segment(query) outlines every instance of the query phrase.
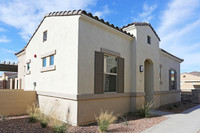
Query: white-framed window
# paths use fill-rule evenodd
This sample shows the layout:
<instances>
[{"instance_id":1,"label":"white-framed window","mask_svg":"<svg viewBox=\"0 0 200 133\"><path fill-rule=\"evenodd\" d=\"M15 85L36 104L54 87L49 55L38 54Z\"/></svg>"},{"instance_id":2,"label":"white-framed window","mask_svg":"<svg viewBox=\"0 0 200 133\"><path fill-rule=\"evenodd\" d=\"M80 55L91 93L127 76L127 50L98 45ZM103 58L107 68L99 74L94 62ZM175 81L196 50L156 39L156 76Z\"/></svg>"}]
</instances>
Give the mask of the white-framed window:
<instances>
[{"instance_id":1,"label":"white-framed window","mask_svg":"<svg viewBox=\"0 0 200 133\"><path fill-rule=\"evenodd\" d=\"M47 31L44 31L43 34L43 42L47 41Z\"/></svg>"},{"instance_id":2,"label":"white-framed window","mask_svg":"<svg viewBox=\"0 0 200 133\"><path fill-rule=\"evenodd\" d=\"M27 71L30 71L30 63L31 62L27 63Z\"/></svg>"},{"instance_id":3,"label":"white-framed window","mask_svg":"<svg viewBox=\"0 0 200 133\"><path fill-rule=\"evenodd\" d=\"M26 75L31 74L31 59L27 60L26 61L26 66L24 66L25 68Z\"/></svg>"},{"instance_id":4,"label":"white-framed window","mask_svg":"<svg viewBox=\"0 0 200 133\"><path fill-rule=\"evenodd\" d=\"M177 85L176 72L175 70L171 69L169 71L169 89L172 90L176 90L177 88L177 86L175 85Z\"/></svg>"},{"instance_id":5,"label":"white-framed window","mask_svg":"<svg viewBox=\"0 0 200 133\"><path fill-rule=\"evenodd\" d=\"M53 65L54 65L54 55L51 55L50 58L50 66Z\"/></svg>"},{"instance_id":6,"label":"white-framed window","mask_svg":"<svg viewBox=\"0 0 200 133\"><path fill-rule=\"evenodd\" d=\"M118 63L118 58L115 56L110 55L108 54L104 54L104 92L116 92L117 90L116 91L117 85L117 75L118 71L117 73Z\"/></svg>"},{"instance_id":7,"label":"white-framed window","mask_svg":"<svg viewBox=\"0 0 200 133\"><path fill-rule=\"evenodd\" d=\"M148 34L147 36L147 43L150 44L151 44L151 38Z\"/></svg>"},{"instance_id":8,"label":"white-framed window","mask_svg":"<svg viewBox=\"0 0 200 133\"><path fill-rule=\"evenodd\" d=\"M42 67L46 67L46 57L42 59Z\"/></svg>"}]
</instances>

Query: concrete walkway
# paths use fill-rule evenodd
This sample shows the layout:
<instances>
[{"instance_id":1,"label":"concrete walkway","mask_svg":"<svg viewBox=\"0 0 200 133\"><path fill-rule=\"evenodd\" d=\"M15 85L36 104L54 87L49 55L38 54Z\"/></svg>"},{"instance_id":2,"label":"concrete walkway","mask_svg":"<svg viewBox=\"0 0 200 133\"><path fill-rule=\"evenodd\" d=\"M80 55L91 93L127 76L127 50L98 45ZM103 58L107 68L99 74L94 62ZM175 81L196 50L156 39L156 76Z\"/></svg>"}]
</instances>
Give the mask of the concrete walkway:
<instances>
[{"instance_id":1,"label":"concrete walkway","mask_svg":"<svg viewBox=\"0 0 200 133\"><path fill-rule=\"evenodd\" d=\"M165 113L161 111L154 111L151 113L156 114L161 115L161 114L167 117L168 117L168 119L146 130L141 133L197 133L200 129L200 105L198 105L185 111L181 113L177 114L173 114Z\"/></svg>"}]
</instances>

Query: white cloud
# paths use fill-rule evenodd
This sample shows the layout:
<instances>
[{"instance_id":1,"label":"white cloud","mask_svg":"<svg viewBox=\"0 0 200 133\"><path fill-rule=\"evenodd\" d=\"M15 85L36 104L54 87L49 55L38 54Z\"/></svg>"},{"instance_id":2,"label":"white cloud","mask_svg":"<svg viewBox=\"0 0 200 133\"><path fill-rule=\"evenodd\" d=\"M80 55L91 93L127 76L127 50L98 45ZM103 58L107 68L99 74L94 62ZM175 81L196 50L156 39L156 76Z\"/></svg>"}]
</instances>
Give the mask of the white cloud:
<instances>
[{"instance_id":1,"label":"white cloud","mask_svg":"<svg viewBox=\"0 0 200 133\"><path fill-rule=\"evenodd\" d=\"M146 2L143 6L142 11L142 13L138 14L139 15L135 18L133 18L133 21L137 21L148 22L153 18L153 14L152 16L153 11L157 8L157 5L152 5L150 6L149 4L148 6Z\"/></svg>"},{"instance_id":2,"label":"white cloud","mask_svg":"<svg viewBox=\"0 0 200 133\"><path fill-rule=\"evenodd\" d=\"M108 5L106 5L104 6L102 11L98 11L94 13L94 16L97 16L101 18L102 16L104 19L105 15L112 13L110 12L113 12L109 9Z\"/></svg>"},{"instance_id":3,"label":"white cloud","mask_svg":"<svg viewBox=\"0 0 200 133\"><path fill-rule=\"evenodd\" d=\"M7 43L11 41L5 36L1 36L0 39L0 43Z\"/></svg>"},{"instance_id":4,"label":"white cloud","mask_svg":"<svg viewBox=\"0 0 200 133\"><path fill-rule=\"evenodd\" d=\"M4 1L0 1L0 21L6 24L14 27L20 30L20 34L24 39L28 40L35 30L39 23L41 21L45 14L46 14L53 11L63 11L77 9L86 9L89 7L87 6L92 6L96 4L96 0L25 0L12 0L6 1L2 0Z\"/></svg>"},{"instance_id":5,"label":"white cloud","mask_svg":"<svg viewBox=\"0 0 200 133\"><path fill-rule=\"evenodd\" d=\"M2 32L6 31L4 28L0 27L0 32Z\"/></svg>"},{"instance_id":6,"label":"white cloud","mask_svg":"<svg viewBox=\"0 0 200 133\"><path fill-rule=\"evenodd\" d=\"M181 0L173 0L167 5L167 9L161 14L161 23L157 30L160 37L162 41L161 42L161 47L165 49L175 55L180 57L184 59L184 61L181 66L181 70L182 72L195 71L200 71L200 63L196 59L200 58L200 38L198 38L199 31L200 29L199 24L200 26L200 17L197 10L199 10L200 5L200 1L198 0L183 1Z\"/></svg>"},{"instance_id":7,"label":"white cloud","mask_svg":"<svg viewBox=\"0 0 200 133\"><path fill-rule=\"evenodd\" d=\"M13 54L17 52L9 49L1 48L1 50L0 48L1 52L8 53L9 54Z\"/></svg>"}]
</instances>

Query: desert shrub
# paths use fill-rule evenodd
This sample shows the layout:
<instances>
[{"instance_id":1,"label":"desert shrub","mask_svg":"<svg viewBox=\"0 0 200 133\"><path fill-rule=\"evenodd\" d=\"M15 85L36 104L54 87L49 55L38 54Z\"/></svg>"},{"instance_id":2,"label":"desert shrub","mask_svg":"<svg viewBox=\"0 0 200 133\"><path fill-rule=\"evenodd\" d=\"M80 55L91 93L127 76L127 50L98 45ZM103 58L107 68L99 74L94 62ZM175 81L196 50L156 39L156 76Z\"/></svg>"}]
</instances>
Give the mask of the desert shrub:
<instances>
[{"instance_id":1,"label":"desert shrub","mask_svg":"<svg viewBox=\"0 0 200 133\"><path fill-rule=\"evenodd\" d=\"M122 116L120 116L123 120L124 121L124 125L128 126L129 124L128 125L127 115L126 117Z\"/></svg>"},{"instance_id":2,"label":"desert shrub","mask_svg":"<svg viewBox=\"0 0 200 133\"><path fill-rule=\"evenodd\" d=\"M171 106L167 106L166 109L171 110L174 108Z\"/></svg>"},{"instance_id":3,"label":"desert shrub","mask_svg":"<svg viewBox=\"0 0 200 133\"><path fill-rule=\"evenodd\" d=\"M33 123L37 121L38 121L40 114L40 110L38 105L36 104L31 105L33 106L28 106L27 110L27 114L28 113L30 117L29 118L29 122Z\"/></svg>"},{"instance_id":4,"label":"desert shrub","mask_svg":"<svg viewBox=\"0 0 200 133\"><path fill-rule=\"evenodd\" d=\"M0 114L0 120L4 121L5 119L6 121L6 116Z\"/></svg>"},{"instance_id":5,"label":"desert shrub","mask_svg":"<svg viewBox=\"0 0 200 133\"><path fill-rule=\"evenodd\" d=\"M100 132L104 132L107 131L109 125L113 123L117 120L117 117L113 115L113 112L109 113L106 111L105 112L101 112L99 116L97 117L96 118L98 124L99 130Z\"/></svg>"},{"instance_id":6,"label":"desert shrub","mask_svg":"<svg viewBox=\"0 0 200 133\"><path fill-rule=\"evenodd\" d=\"M62 122L58 120L58 118L55 114L53 115L54 117L49 118L49 124L52 128L53 129L53 133L65 133L68 129L68 124Z\"/></svg>"},{"instance_id":7,"label":"desert shrub","mask_svg":"<svg viewBox=\"0 0 200 133\"><path fill-rule=\"evenodd\" d=\"M136 114L136 115L147 118L148 117L150 116L150 111L152 108L154 104L151 100L150 102L148 102L144 104L139 108L137 109Z\"/></svg>"},{"instance_id":8,"label":"desert shrub","mask_svg":"<svg viewBox=\"0 0 200 133\"><path fill-rule=\"evenodd\" d=\"M173 107L178 108L180 106L178 104L174 104Z\"/></svg>"},{"instance_id":9,"label":"desert shrub","mask_svg":"<svg viewBox=\"0 0 200 133\"><path fill-rule=\"evenodd\" d=\"M53 131L53 133L65 133L67 129L67 125L65 124L58 124L60 125L55 125L52 127Z\"/></svg>"},{"instance_id":10,"label":"desert shrub","mask_svg":"<svg viewBox=\"0 0 200 133\"><path fill-rule=\"evenodd\" d=\"M41 127L43 128L47 127L49 120L49 116L42 113L40 113L39 119Z\"/></svg>"}]
</instances>

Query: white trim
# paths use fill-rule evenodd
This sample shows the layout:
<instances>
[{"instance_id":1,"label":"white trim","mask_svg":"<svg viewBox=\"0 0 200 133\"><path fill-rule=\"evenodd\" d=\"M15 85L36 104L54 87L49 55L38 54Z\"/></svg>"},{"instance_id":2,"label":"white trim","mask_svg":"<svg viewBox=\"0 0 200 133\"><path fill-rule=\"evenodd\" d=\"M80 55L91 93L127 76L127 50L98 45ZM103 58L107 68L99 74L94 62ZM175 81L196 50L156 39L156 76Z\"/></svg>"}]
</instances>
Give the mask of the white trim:
<instances>
[{"instance_id":1,"label":"white trim","mask_svg":"<svg viewBox=\"0 0 200 133\"><path fill-rule=\"evenodd\" d=\"M41 55L41 59L49 56L54 55L56 54L56 50L52 50L52 51L45 53Z\"/></svg>"},{"instance_id":2,"label":"white trim","mask_svg":"<svg viewBox=\"0 0 200 133\"><path fill-rule=\"evenodd\" d=\"M116 56L120 57L120 53L118 52L117 52L110 50L102 48L101 47L101 52L107 54Z\"/></svg>"},{"instance_id":3,"label":"white trim","mask_svg":"<svg viewBox=\"0 0 200 133\"><path fill-rule=\"evenodd\" d=\"M56 65L52 65L50 66L42 67L40 71L41 72L53 71L56 70Z\"/></svg>"},{"instance_id":4,"label":"white trim","mask_svg":"<svg viewBox=\"0 0 200 133\"><path fill-rule=\"evenodd\" d=\"M31 59L27 59L29 60L26 60L26 64L31 63Z\"/></svg>"},{"instance_id":5,"label":"white trim","mask_svg":"<svg viewBox=\"0 0 200 133\"><path fill-rule=\"evenodd\" d=\"M30 75L31 73L30 69L29 71L26 71L26 75Z\"/></svg>"}]
</instances>

